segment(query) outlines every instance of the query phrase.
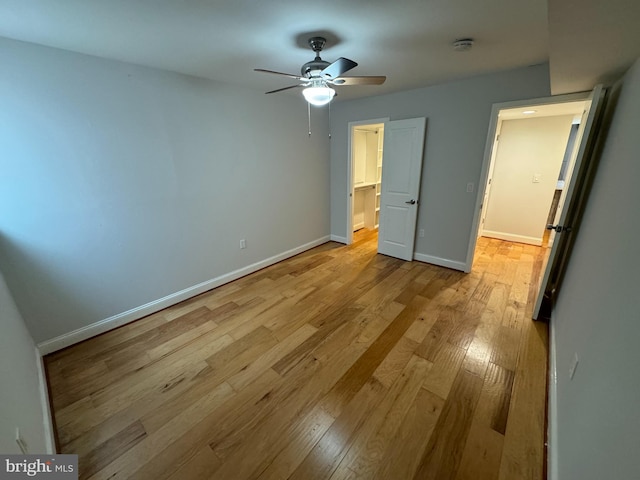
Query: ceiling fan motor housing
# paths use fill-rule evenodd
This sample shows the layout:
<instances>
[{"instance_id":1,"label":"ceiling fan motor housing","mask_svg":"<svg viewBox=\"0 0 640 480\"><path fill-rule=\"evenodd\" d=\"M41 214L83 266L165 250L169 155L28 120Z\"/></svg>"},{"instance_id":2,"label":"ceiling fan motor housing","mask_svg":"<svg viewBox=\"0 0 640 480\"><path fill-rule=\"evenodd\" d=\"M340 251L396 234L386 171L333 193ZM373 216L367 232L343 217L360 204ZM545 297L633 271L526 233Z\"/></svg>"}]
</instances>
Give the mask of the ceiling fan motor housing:
<instances>
[{"instance_id":1,"label":"ceiling fan motor housing","mask_svg":"<svg viewBox=\"0 0 640 480\"><path fill-rule=\"evenodd\" d=\"M320 72L330 65L330 63L321 59L318 55L314 60L306 63L302 66L301 71L302 76L308 77L319 76Z\"/></svg>"},{"instance_id":2,"label":"ceiling fan motor housing","mask_svg":"<svg viewBox=\"0 0 640 480\"><path fill-rule=\"evenodd\" d=\"M326 39L322 37L313 37L308 40L308 43L311 48L316 54L315 59L304 64L301 69L301 75L310 78L315 76L319 76L320 72L330 65L330 62L325 61L320 58L320 54L326 43Z\"/></svg>"}]
</instances>

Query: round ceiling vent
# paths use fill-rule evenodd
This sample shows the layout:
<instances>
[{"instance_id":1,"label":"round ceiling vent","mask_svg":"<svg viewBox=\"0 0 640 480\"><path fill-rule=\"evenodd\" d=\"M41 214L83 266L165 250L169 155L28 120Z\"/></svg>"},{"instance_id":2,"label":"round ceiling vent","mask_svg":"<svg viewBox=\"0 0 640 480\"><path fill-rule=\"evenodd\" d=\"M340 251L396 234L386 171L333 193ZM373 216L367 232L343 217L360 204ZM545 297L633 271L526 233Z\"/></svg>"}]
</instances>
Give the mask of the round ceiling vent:
<instances>
[{"instance_id":1,"label":"round ceiling vent","mask_svg":"<svg viewBox=\"0 0 640 480\"><path fill-rule=\"evenodd\" d=\"M466 38L464 39L460 39L453 42L453 47L455 51L459 51L460 52L464 51L468 51L473 47L474 41L474 40L470 38Z\"/></svg>"}]
</instances>

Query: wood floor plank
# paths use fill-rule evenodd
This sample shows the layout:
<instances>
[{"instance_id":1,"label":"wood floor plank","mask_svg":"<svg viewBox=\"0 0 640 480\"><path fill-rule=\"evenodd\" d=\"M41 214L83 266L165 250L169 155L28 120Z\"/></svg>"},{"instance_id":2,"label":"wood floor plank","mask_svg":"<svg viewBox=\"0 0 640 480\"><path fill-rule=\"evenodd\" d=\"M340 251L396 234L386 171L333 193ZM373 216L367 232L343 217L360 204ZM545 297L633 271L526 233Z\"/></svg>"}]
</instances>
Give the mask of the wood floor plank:
<instances>
[{"instance_id":1,"label":"wood floor plank","mask_svg":"<svg viewBox=\"0 0 640 480\"><path fill-rule=\"evenodd\" d=\"M447 306L440 309L435 321L417 350L417 354L434 363L437 353L445 346L447 338L449 337L462 314L458 311Z\"/></svg>"},{"instance_id":2,"label":"wood floor plank","mask_svg":"<svg viewBox=\"0 0 640 480\"><path fill-rule=\"evenodd\" d=\"M548 327L530 320L547 249L479 237L471 274L417 262L407 262L377 254L377 232L364 230L355 233L353 245L330 242L142 319L44 358L61 453L78 453L81 479L261 479L402 480L407 479L544 480L544 428Z\"/></svg>"},{"instance_id":3,"label":"wood floor plank","mask_svg":"<svg viewBox=\"0 0 640 480\"><path fill-rule=\"evenodd\" d=\"M146 437L146 432L140 421L136 421L104 442L98 445L92 450L79 457L79 463L78 468L81 473L80 478L88 478L113 461Z\"/></svg>"},{"instance_id":4,"label":"wood floor plank","mask_svg":"<svg viewBox=\"0 0 640 480\"><path fill-rule=\"evenodd\" d=\"M410 407L413 403L421 387L425 375L432 367L432 363L413 355L401 375L393 385L389 387L389 393L369 418L367 425L360 429L343 461L338 468L341 472L335 472L331 479L346 478L354 474L361 478L371 478L378 469L384 453L397 432Z\"/></svg>"},{"instance_id":5,"label":"wood floor plank","mask_svg":"<svg viewBox=\"0 0 640 480\"><path fill-rule=\"evenodd\" d=\"M479 321L472 340L468 347L463 364L463 368L483 378L494 349L494 342L500 328L501 322L500 316L491 310L487 310L479 315Z\"/></svg>"},{"instance_id":6,"label":"wood floor plank","mask_svg":"<svg viewBox=\"0 0 640 480\"><path fill-rule=\"evenodd\" d=\"M358 305L342 309L330 316L322 316L322 321L309 322L310 325L317 329L315 333L305 341L278 361L272 368L281 375L284 375L299 363L308 354L347 322L356 317L364 310L364 306Z\"/></svg>"},{"instance_id":7,"label":"wood floor plank","mask_svg":"<svg viewBox=\"0 0 640 480\"><path fill-rule=\"evenodd\" d=\"M317 401L344 373L345 369L357 358L347 349L340 349L332 355L317 359L315 355L309 358L306 363L311 367L306 369L303 364L298 365L287 374L279 389L275 389L260 400L260 407L247 412L244 419L241 415L220 432L216 433L210 444L218 456L225 459L225 463L215 475L224 478L232 475L236 478L253 478L266 468L277 452L285 448L287 440L296 432L296 425L292 419L305 417L312 410L321 406ZM313 377L313 383L304 382L311 376ZM357 327L351 324L344 327Z\"/></svg>"},{"instance_id":8,"label":"wood floor plank","mask_svg":"<svg viewBox=\"0 0 640 480\"><path fill-rule=\"evenodd\" d=\"M372 376L377 379L381 384L388 388L393 384L414 355L415 350L418 346L418 343L405 336L401 337L393 348L376 369Z\"/></svg>"},{"instance_id":9,"label":"wood floor plank","mask_svg":"<svg viewBox=\"0 0 640 480\"><path fill-rule=\"evenodd\" d=\"M304 342L318 330L309 324L305 324L289 336L279 342L259 356L254 359L237 373L227 379L227 382L236 390L240 390L249 384L262 373L270 368L284 356Z\"/></svg>"},{"instance_id":10,"label":"wood floor plank","mask_svg":"<svg viewBox=\"0 0 640 480\"><path fill-rule=\"evenodd\" d=\"M466 353L466 351L458 347L444 343L433 360L434 368L428 373L423 386L428 390L444 399L448 397L451 389L458 374Z\"/></svg>"},{"instance_id":11,"label":"wood floor plank","mask_svg":"<svg viewBox=\"0 0 640 480\"><path fill-rule=\"evenodd\" d=\"M413 478L424 451L431 438L438 419L442 411L444 400L432 393L424 389L420 389L413 403L409 409L400 427L379 462L380 467L371 478L376 480L401 479L409 479Z\"/></svg>"},{"instance_id":12,"label":"wood floor plank","mask_svg":"<svg viewBox=\"0 0 640 480\"><path fill-rule=\"evenodd\" d=\"M498 478L502 452L504 441L504 436L489 428L481 422L474 421L471 426L470 431L465 444L463 455L460 462L460 466L455 477L456 480L476 480L480 478L484 480L497 480Z\"/></svg>"},{"instance_id":13,"label":"wood floor plank","mask_svg":"<svg viewBox=\"0 0 640 480\"><path fill-rule=\"evenodd\" d=\"M348 450L352 438L357 430L366 420L368 414L384 396L386 390L377 380L371 380L364 385L358 395L355 396L348 406L335 421L312 450L288 479L295 480L309 480L329 478Z\"/></svg>"},{"instance_id":14,"label":"wood floor plank","mask_svg":"<svg viewBox=\"0 0 640 480\"><path fill-rule=\"evenodd\" d=\"M128 478L134 475L138 478L142 477L142 473L137 473L145 467L152 464L151 460L174 440L204 419L210 411L214 410L220 405L233 396L234 392L229 385L223 383L213 391L174 417L156 432L148 436L111 462L94 475L88 478L101 479Z\"/></svg>"},{"instance_id":15,"label":"wood floor plank","mask_svg":"<svg viewBox=\"0 0 640 480\"><path fill-rule=\"evenodd\" d=\"M541 479L544 475L545 402L545 394L531 395L531 392L546 392L546 367L548 347L547 324L535 322L527 322L521 342L522 350L514 378L513 389L505 435L505 439L499 477L502 480L521 478Z\"/></svg>"},{"instance_id":16,"label":"wood floor plank","mask_svg":"<svg viewBox=\"0 0 640 480\"><path fill-rule=\"evenodd\" d=\"M473 419L474 412L480 393L483 379L462 369L456 378L451 394L446 400L431 437L414 476L414 480L440 480L455 479L463 453L465 444Z\"/></svg>"},{"instance_id":17,"label":"wood floor plank","mask_svg":"<svg viewBox=\"0 0 640 480\"><path fill-rule=\"evenodd\" d=\"M177 469L168 477L168 480L200 480L210 478L220 466L220 461L208 446L204 446L191 457L180 463Z\"/></svg>"},{"instance_id":18,"label":"wood floor plank","mask_svg":"<svg viewBox=\"0 0 640 480\"><path fill-rule=\"evenodd\" d=\"M335 416L337 416L345 404L349 402L371 376L418 316L420 312L412 309L404 309L380 335L336 384L329 393L322 401L323 408Z\"/></svg>"},{"instance_id":19,"label":"wood floor plank","mask_svg":"<svg viewBox=\"0 0 640 480\"><path fill-rule=\"evenodd\" d=\"M339 348L323 354L314 351L303 361L287 372L285 377L250 409L242 412L210 436L210 445L219 457L225 459L220 475L241 462L248 472L262 470L280 448L284 447L286 439L294 428L291 423L292 419L304 417L316 406L321 406L318 401L358 358L359 354L347 348ZM358 326L349 322L336 332L340 339L357 336ZM344 334L350 330L355 330L349 335ZM238 471L234 469L234 475L239 475ZM264 456L257 453L264 452ZM308 381L313 377L313 382Z\"/></svg>"},{"instance_id":20,"label":"wood floor plank","mask_svg":"<svg viewBox=\"0 0 640 480\"><path fill-rule=\"evenodd\" d=\"M253 405L272 389L280 378L275 372L268 371L248 387L236 393L228 385L223 383L199 402L193 404L184 410L146 439L147 443L143 446L143 441L138 446L140 451L129 451L123 461L121 456L118 463L113 462L100 472L100 478L123 478L132 477L138 479L160 479L174 473L183 461L192 457L204 446L208 446L208 442L211 432L230 424L245 405ZM187 416L190 421L183 421L182 416Z\"/></svg>"},{"instance_id":21,"label":"wood floor plank","mask_svg":"<svg viewBox=\"0 0 640 480\"><path fill-rule=\"evenodd\" d=\"M318 441L327 431L335 419L320 407L316 407L301 421L295 425L295 429L291 432L290 439L284 448L282 448L269 464L259 475L258 480L268 480L287 479L296 470Z\"/></svg>"}]
</instances>

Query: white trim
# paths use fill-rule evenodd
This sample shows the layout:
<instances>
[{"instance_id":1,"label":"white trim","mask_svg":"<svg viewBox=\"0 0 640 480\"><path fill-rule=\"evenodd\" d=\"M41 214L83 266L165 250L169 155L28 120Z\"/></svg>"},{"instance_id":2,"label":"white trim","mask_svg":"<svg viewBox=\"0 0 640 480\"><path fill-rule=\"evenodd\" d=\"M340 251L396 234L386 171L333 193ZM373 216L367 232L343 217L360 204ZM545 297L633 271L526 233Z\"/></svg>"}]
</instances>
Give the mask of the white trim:
<instances>
[{"instance_id":1,"label":"white trim","mask_svg":"<svg viewBox=\"0 0 640 480\"><path fill-rule=\"evenodd\" d=\"M347 163L347 218L345 244L350 245L353 241L353 233L354 229L353 224L353 195L354 191L353 184L353 161L352 138L352 130L357 126L379 124L383 124L385 129L390 119L389 117L372 119L348 122L348 140Z\"/></svg>"},{"instance_id":2,"label":"white trim","mask_svg":"<svg viewBox=\"0 0 640 480\"><path fill-rule=\"evenodd\" d=\"M451 260L429 255L414 252L413 259L423 262L432 264L465 272L469 272L465 268L466 266L464 262L456 261Z\"/></svg>"},{"instance_id":3,"label":"white trim","mask_svg":"<svg viewBox=\"0 0 640 480\"><path fill-rule=\"evenodd\" d=\"M502 232L486 230L483 230L482 236L487 237L495 238L512 242L523 243L538 246L542 246L542 237L533 237L514 234Z\"/></svg>"},{"instance_id":4,"label":"white trim","mask_svg":"<svg viewBox=\"0 0 640 480\"><path fill-rule=\"evenodd\" d=\"M127 311L102 320L38 344L38 348L42 356L64 348L126 324L200 294L235 280L325 243L331 239L328 235L266 259L201 283Z\"/></svg>"},{"instance_id":5,"label":"white trim","mask_svg":"<svg viewBox=\"0 0 640 480\"><path fill-rule=\"evenodd\" d=\"M493 104L491 114L480 177L479 178L473 217L464 271L471 271L479 229L481 208L485 194L494 143L498 122L498 115L500 110L505 109L529 106L538 106L559 103L566 103L574 101L587 100L592 92L581 92L569 94L560 95L541 98L500 103Z\"/></svg>"},{"instance_id":6,"label":"white trim","mask_svg":"<svg viewBox=\"0 0 640 480\"><path fill-rule=\"evenodd\" d=\"M42 409L44 438L46 452L41 453L51 454L56 453L53 422L52 417L45 371L42 355L38 347L34 347L34 351L36 356L36 362L38 373L38 381L40 392L40 400ZM39 453L41 452L31 452L34 453Z\"/></svg>"},{"instance_id":7,"label":"white trim","mask_svg":"<svg viewBox=\"0 0 640 480\"><path fill-rule=\"evenodd\" d=\"M557 363L555 333L555 321L549 322L549 345L550 349L549 354L549 372L548 403L547 462L547 475L549 480L558 480L558 454L557 447L558 443L557 438L558 431L557 408Z\"/></svg>"},{"instance_id":8,"label":"white trim","mask_svg":"<svg viewBox=\"0 0 640 480\"><path fill-rule=\"evenodd\" d=\"M347 239L348 238L335 235L332 234L330 237L330 240L336 242L340 243L347 244Z\"/></svg>"}]
</instances>

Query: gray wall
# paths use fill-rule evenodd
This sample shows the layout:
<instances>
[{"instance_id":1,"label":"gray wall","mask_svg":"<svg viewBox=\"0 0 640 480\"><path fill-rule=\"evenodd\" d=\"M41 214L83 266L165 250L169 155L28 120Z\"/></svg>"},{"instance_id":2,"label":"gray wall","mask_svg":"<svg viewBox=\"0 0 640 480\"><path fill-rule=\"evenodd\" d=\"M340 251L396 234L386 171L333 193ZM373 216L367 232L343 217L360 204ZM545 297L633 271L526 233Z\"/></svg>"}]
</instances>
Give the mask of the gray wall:
<instances>
[{"instance_id":1,"label":"gray wall","mask_svg":"<svg viewBox=\"0 0 640 480\"><path fill-rule=\"evenodd\" d=\"M329 149L326 110L314 110L314 135L308 138L306 105L301 97L272 95L182 75L4 39L0 43L0 268L37 343L121 313L320 238L329 234ZM239 250L239 239L246 238L247 250Z\"/></svg>"},{"instance_id":2,"label":"gray wall","mask_svg":"<svg viewBox=\"0 0 640 480\"><path fill-rule=\"evenodd\" d=\"M0 453L9 454L20 454L20 450L15 441L16 428L20 428L21 436L27 441L30 453L52 453L50 432L45 426L42 394L44 390L41 385L39 368L35 345L19 313L3 277L0 272L0 324L2 328L0 339Z\"/></svg>"},{"instance_id":3,"label":"gray wall","mask_svg":"<svg viewBox=\"0 0 640 480\"><path fill-rule=\"evenodd\" d=\"M331 113L331 234L341 237L346 237L347 192L348 122L387 117L393 120L417 117L427 117L426 146L424 155L417 225L417 229L425 228L425 237L416 239L415 252L457 262L465 263L477 192L466 193L467 183L473 182L477 190L490 118L492 104L496 103L548 96L550 92L548 66L540 65L492 74L410 91L337 103Z\"/></svg>"},{"instance_id":4,"label":"gray wall","mask_svg":"<svg viewBox=\"0 0 640 480\"><path fill-rule=\"evenodd\" d=\"M640 460L638 456L640 424L640 375L638 371L640 364L640 284L638 277L640 270L640 190L637 184L640 177L640 144L637 139L640 128L640 59L627 74L621 89L617 87L614 95L619 97L582 222L552 317L551 325L556 346L557 374L557 439L553 454L557 457L558 480L601 480L605 478L628 480L640 478ZM573 380L569 380L569 369L574 353L578 354L579 362Z\"/></svg>"}]
</instances>

